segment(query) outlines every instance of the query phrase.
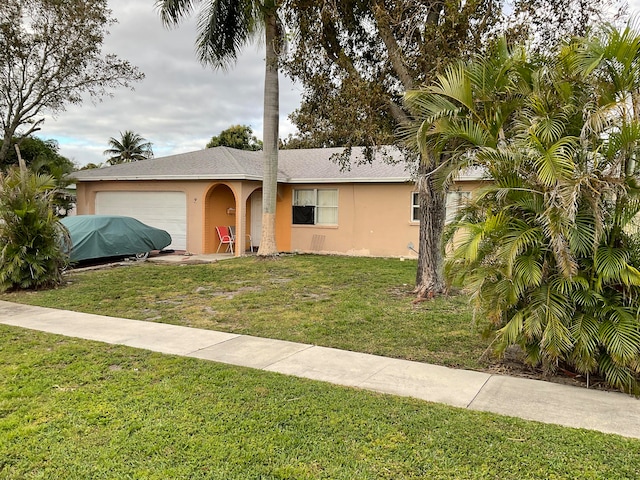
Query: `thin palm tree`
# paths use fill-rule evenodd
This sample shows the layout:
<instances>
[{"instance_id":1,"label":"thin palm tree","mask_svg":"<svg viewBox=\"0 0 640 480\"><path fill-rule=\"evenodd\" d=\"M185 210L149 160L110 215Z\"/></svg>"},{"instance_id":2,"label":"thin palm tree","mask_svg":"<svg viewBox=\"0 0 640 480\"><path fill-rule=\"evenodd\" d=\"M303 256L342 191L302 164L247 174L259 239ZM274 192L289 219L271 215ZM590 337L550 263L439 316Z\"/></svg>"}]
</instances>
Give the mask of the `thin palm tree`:
<instances>
[{"instance_id":1,"label":"thin palm tree","mask_svg":"<svg viewBox=\"0 0 640 480\"><path fill-rule=\"evenodd\" d=\"M110 157L107 161L108 165L113 165L153 158L152 144L138 134L131 131L120 132L121 139L111 137L108 142L110 148L104 151L103 154Z\"/></svg>"},{"instance_id":2,"label":"thin palm tree","mask_svg":"<svg viewBox=\"0 0 640 480\"><path fill-rule=\"evenodd\" d=\"M257 39L259 34L263 33L266 48L264 102L263 139L263 153L264 159L262 233L258 256L268 256L278 254L275 237L278 157L279 99L278 61L284 40L284 28L278 13L280 0L211 0L205 4L199 15L198 24L197 46L200 63L223 69L233 66L242 47ZM196 0L158 0L156 4L159 9L163 23L167 26L175 26L183 19L191 14L195 4L200 3Z\"/></svg>"}]
</instances>

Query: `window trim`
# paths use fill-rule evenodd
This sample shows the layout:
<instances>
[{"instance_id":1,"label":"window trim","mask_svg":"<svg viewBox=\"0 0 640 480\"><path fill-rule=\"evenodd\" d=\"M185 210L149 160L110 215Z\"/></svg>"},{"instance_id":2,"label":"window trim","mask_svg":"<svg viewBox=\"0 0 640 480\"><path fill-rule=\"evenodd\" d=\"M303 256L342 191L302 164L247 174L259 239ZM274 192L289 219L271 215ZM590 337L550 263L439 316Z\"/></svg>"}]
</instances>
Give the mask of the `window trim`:
<instances>
[{"instance_id":1,"label":"window trim","mask_svg":"<svg viewBox=\"0 0 640 480\"><path fill-rule=\"evenodd\" d=\"M314 224L293 223L293 214L292 216L292 225L299 226L311 226L332 227L336 227L338 224L339 198L339 188L292 188L292 209L298 206L306 206L313 207L314 213ZM331 206L320 206L318 203L318 191L331 191L336 193L336 204ZM328 209L335 209L336 223L318 223L319 211L321 208ZM296 192L300 191L313 191L313 205L296 205Z\"/></svg>"},{"instance_id":2,"label":"window trim","mask_svg":"<svg viewBox=\"0 0 640 480\"><path fill-rule=\"evenodd\" d=\"M411 212L410 210L411 218L410 222L415 223L420 223L420 211L419 192L413 191L411 194Z\"/></svg>"},{"instance_id":3,"label":"window trim","mask_svg":"<svg viewBox=\"0 0 640 480\"><path fill-rule=\"evenodd\" d=\"M472 191L459 189L447 191L445 199L445 225L451 222L457 213L464 205L464 203L470 200L472 196ZM413 190L411 193L411 208L410 206L411 223L419 223L420 221L419 214L420 216L419 192ZM455 205L453 205L454 202L450 200L450 195L456 195Z\"/></svg>"}]
</instances>

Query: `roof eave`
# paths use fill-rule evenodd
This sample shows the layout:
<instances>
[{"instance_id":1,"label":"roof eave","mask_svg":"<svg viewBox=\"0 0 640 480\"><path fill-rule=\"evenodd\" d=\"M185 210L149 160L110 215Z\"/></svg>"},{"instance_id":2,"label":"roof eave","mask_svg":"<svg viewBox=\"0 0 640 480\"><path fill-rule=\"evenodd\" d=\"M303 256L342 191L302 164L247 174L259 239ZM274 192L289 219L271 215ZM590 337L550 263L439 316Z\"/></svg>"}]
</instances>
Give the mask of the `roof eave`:
<instances>
[{"instance_id":1,"label":"roof eave","mask_svg":"<svg viewBox=\"0 0 640 480\"><path fill-rule=\"evenodd\" d=\"M414 182L410 177L379 177L375 178L369 177L355 177L353 178L295 178L289 179L287 183L296 184L322 184L345 183L401 183Z\"/></svg>"},{"instance_id":2,"label":"roof eave","mask_svg":"<svg viewBox=\"0 0 640 480\"><path fill-rule=\"evenodd\" d=\"M111 181L151 181L168 180L172 181L179 180L216 180L221 181L237 180L258 181L262 181L262 176L256 175L225 175L221 176L203 175L124 175L122 176L96 176L88 178L80 178L74 177L77 182Z\"/></svg>"}]
</instances>

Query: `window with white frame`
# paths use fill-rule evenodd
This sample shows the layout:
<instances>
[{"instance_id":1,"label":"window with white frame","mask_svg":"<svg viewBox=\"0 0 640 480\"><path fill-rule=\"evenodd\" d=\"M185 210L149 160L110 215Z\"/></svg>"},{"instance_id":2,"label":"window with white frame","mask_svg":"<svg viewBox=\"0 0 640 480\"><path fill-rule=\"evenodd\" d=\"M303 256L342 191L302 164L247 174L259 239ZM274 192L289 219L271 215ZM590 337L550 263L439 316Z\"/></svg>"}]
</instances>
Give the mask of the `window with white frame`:
<instances>
[{"instance_id":1,"label":"window with white frame","mask_svg":"<svg viewBox=\"0 0 640 480\"><path fill-rule=\"evenodd\" d=\"M419 196L418 192L412 192L411 199L412 204L411 207L411 221L414 222L419 222L420 220L420 209Z\"/></svg>"},{"instance_id":2,"label":"window with white frame","mask_svg":"<svg viewBox=\"0 0 640 480\"><path fill-rule=\"evenodd\" d=\"M471 195L471 192L465 191L452 191L447 193L446 200L446 213L445 222L449 223L454 220L456 215L467 203ZM411 197L411 222L420 222L420 211L419 196L418 192L412 192Z\"/></svg>"},{"instance_id":3,"label":"window with white frame","mask_svg":"<svg viewBox=\"0 0 640 480\"><path fill-rule=\"evenodd\" d=\"M293 224L322 225L337 225L338 221L338 189L295 189L293 193Z\"/></svg>"}]
</instances>

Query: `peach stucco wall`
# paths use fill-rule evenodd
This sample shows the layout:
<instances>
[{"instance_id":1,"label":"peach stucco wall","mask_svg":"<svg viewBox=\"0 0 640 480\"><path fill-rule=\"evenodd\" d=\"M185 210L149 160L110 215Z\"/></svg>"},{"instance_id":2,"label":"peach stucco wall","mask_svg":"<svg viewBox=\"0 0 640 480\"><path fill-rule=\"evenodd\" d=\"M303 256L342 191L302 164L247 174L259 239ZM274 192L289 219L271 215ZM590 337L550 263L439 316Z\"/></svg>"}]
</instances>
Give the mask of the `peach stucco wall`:
<instances>
[{"instance_id":1,"label":"peach stucco wall","mask_svg":"<svg viewBox=\"0 0 640 480\"><path fill-rule=\"evenodd\" d=\"M400 184L396 183L381 184L364 183L360 184L340 184L286 185L284 198L290 200L287 209L281 209L279 215L286 214L290 229L291 242L290 251L334 253L365 256L417 257L417 253L407 247L411 242L417 251L419 236L419 223L412 221L412 193L417 190L413 183ZM291 225L291 207L293 192L297 188L338 189L338 225ZM453 189L474 193L484 182L472 181L454 183Z\"/></svg>"},{"instance_id":2,"label":"peach stucco wall","mask_svg":"<svg viewBox=\"0 0 640 480\"><path fill-rule=\"evenodd\" d=\"M411 222L411 193L414 189L414 184L340 184L290 185L286 187L285 197L289 199L288 218L291 234L291 250L303 252L320 252L367 256L409 256L413 253L406 248L410 241L416 246L420 229L416 222ZM291 225L291 204L295 188L338 189L338 225Z\"/></svg>"},{"instance_id":3,"label":"peach stucco wall","mask_svg":"<svg viewBox=\"0 0 640 480\"><path fill-rule=\"evenodd\" d=\"M89 214L95 214L96 193L100 191L171 191L182 192L186 194L187 250L193 253L204 253L215 252L219 243L215 229L215 225L235 225L239 236L248 233L247 214L246 209L248 204L247 200L252 192L261 186L259 182L231 182L191 181L102 181L98 182L77 182L77 211L78 215ZM234 208L236 212L228 213L227 208Z\"/></svg>"},{"instance_id":4,"label":"peach stucco wall","mask_svg":"<svg viewBox=\"0 0 640 480\"><path fill-rule=\"evenodd\" d=\"M277 200L276 239L278 250L285 251L334 253L351 255L376 256L415 257L416 253L407 248L408 244L418 245L419 224L411 221L411 195L415 190L414 184L408 183L366 184L329 184L279 185ZM214 253L219 245L215 229L216 225L235 225L240 242L249 233L255 239L260 239L260 232L250 232L250 216L262 213L250 211L249 195L261 187L260 182L215 182L199 181L117 181L81 182L77 184L78 214L95 214L95 200L97 191L177 191L186 193L187 229L187 250L193 253ZM326 226L318 225L292 225L292 212L293 192L295 188L338 189L338 224ZM457 186L460 190L475 191L480 184L476 182L463 183ZM244 252L244 245L238 245L240 252ZM228 208L234 208L235 212L229 215Z\"/></svg>"}]
</instances>

